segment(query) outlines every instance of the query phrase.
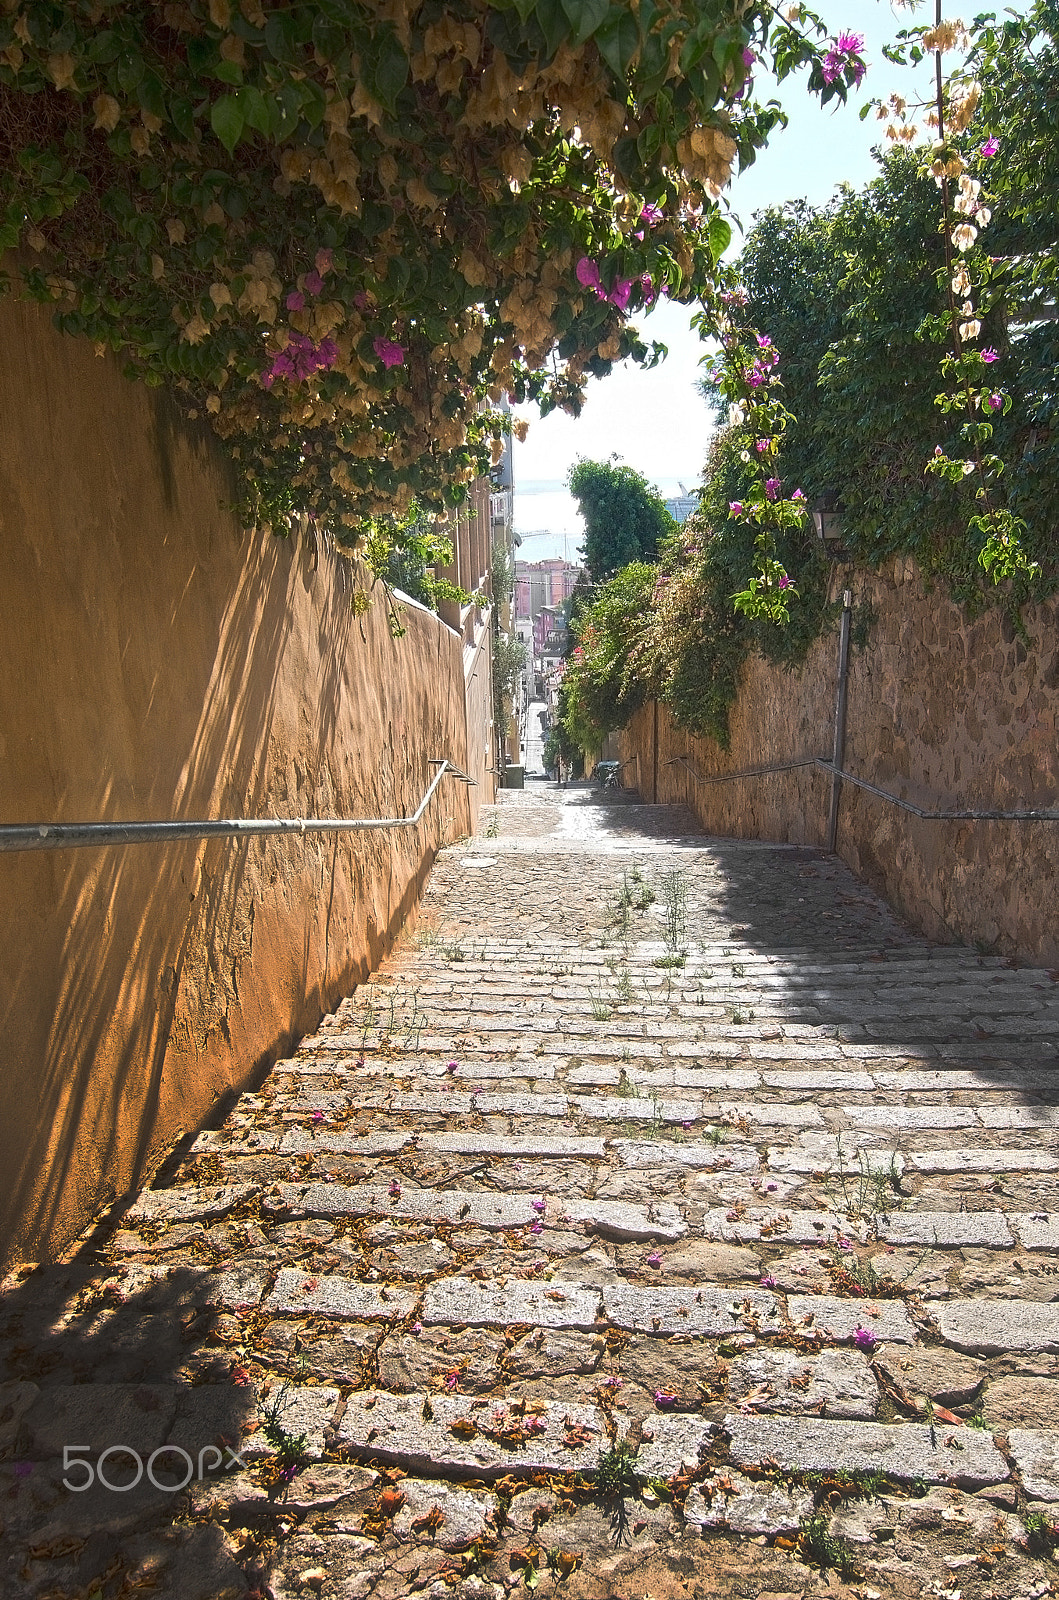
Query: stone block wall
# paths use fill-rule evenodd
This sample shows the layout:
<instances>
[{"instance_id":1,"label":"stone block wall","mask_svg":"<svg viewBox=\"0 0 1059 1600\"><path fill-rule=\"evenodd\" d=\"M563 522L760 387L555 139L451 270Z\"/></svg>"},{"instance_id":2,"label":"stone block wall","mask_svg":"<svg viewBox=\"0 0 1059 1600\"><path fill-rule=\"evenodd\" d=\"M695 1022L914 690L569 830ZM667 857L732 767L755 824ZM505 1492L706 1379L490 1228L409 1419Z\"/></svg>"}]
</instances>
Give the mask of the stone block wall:
<instances>
[{"instance_id":1,"label":"stone block wall","mask_svg":"<svg viewBox=\"0 0 1059 1600\"><path fill-rule=\"evenodd\" d=\"M875 614L866 645L851 657L845 769L929 810L1059 808L1059 603L1050 600L1027 611L1028 647L997 612L971 620L938 590L928 590L914 562L901 560L887 572L857 573L853 580L854 602L869 601ZM1059 966L1059 823L925 821L846 783L842 790L837 847L844 861L891 902L912 925L943 942L975 943L1030 961ZM700 780L806 756L832 756L838 649L838 625L814 647L802 668L790 672L753 657L745 666L732 716L730 750L675 728L664 707L645 706L623 736L623 758L636 755L643 798L687 802L710 834L826 845L831 777L816 767L713 784L698 781L680 757L687 757Z\"/></svg>"}]
</instances>

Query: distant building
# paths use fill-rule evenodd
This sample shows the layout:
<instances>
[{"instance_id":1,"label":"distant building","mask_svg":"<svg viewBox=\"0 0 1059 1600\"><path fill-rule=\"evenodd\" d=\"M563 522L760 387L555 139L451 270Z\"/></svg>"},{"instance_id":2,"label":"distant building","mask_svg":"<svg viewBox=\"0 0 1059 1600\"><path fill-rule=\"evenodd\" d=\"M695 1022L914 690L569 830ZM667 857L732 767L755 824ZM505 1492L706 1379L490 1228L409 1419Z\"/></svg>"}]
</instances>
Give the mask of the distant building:
<instances>
[{"instance_id":1,"label":"distant building","mask_svg":"<svg viewBox=\"0 0 1059 1600\"><path fill-rule=\"evenodd\" d=\"M699 500L698 494L691 495L685 494L667 499L665 503L667 509L676 522L681 524L698 508Z\"/></svg>"},{"instance_id":2,"label":"distant building","mask_svg":"<svg viewBox=\"0 0 1059 1600\"><path fill-rule=\"evenodd\" d=\"M544 608L559 608L572 593L583 569L561 558L553 558L537 562L515 561L515 613L517 618L529 618L535 621Z\"/></svg>"}]
</instances>

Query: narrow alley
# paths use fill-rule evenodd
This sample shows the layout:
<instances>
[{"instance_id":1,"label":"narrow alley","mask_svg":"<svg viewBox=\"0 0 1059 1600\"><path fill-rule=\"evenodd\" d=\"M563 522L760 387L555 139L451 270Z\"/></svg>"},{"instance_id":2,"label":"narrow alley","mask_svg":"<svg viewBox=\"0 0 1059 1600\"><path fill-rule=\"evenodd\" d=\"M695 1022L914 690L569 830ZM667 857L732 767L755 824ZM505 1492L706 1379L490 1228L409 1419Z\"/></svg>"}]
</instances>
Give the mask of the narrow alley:
<instances>
[{"instance_id":1,"label":"narrow alley","mask_svg":"<svg viewBox=\"0 0 1059 1600\"><path fill-rule=\"evenodd\" d=\"M1049 1593L1052 1507L1059 1498L1059 988L1054 975L914 937L838 860L811 849L700 837L687 813L532 780L483 811L479 835L440 854L416 925L385 965L228 1114L176 1154L153 1187L86 1237L65 1264L11 1274L0 1311L4 1596L193 1599L495 1596L541 1586L572 1596L887 1596L974 1600Z\"/></svg>"}]
</instances>

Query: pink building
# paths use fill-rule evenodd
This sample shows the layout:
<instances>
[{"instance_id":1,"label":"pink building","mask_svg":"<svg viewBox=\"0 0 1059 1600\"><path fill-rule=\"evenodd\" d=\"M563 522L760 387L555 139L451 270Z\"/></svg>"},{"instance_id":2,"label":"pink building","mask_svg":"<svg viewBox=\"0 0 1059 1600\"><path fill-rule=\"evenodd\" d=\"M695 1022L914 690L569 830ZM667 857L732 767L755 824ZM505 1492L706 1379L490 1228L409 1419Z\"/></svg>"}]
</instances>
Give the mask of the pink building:
<instances>
[{"instance_id":1,"label":"pink building","mask_svg":"<svg viewBox=\"0 0 1059 1600\"><path fill-rule=\"evenodd\" d=\"M558 608L570 596L581 573L581 568L561 558L553 558L535 562L515 561L515 613L517 617L536 619L543 608Z\"/></svg>"}]
</instances>

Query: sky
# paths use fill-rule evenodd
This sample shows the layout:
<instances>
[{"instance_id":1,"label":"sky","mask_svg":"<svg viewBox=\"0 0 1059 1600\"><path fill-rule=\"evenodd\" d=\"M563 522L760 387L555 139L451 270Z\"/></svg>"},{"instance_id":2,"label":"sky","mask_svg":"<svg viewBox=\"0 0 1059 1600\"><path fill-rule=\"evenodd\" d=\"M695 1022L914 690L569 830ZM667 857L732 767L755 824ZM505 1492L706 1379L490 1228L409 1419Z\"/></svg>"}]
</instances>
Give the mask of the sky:
<instances>
[{"instance_id":1,"label":"sky","mask_svg":"<svg viewBox=\"0 0 1059 1600\"><path fill-rule=\"evenodd\" d=\"M645 339L661 339L669 348L669 356L650 373L627 362L603 380L589 380L586 403L578 420L558 412L541 419L532 405L515 409L531 423L525 443L514 442L514 529L523 538L518 557L532 561L557 555L575 560L584 528L575 503L563 481L577 458L608 459L615 454L641 473L667 497L698 485L712 423L706 404L695 388L704 347L689 325L694 308L663 303L637 322ZM800 197L822 206L843 181L859 188L876 174L871 152L883 129L872 112L862 123L858 114L865 101L897 91L910 99L925 77L922 66L917 77L884 59L881 47L902 28L927 19L925 9L899 9L887 0L817 0L815 8L836 34L843 29L864 34L868 69L860 91L852 91L845 107L823 109L807 94L803 73L770 90L761 82L755 87L762 103L775 95L790 115L789 126L774 133L769 146L748 170L734 180L726 196L731 212L749 228L754 211Z\"/></svg>"}]
</instances>

